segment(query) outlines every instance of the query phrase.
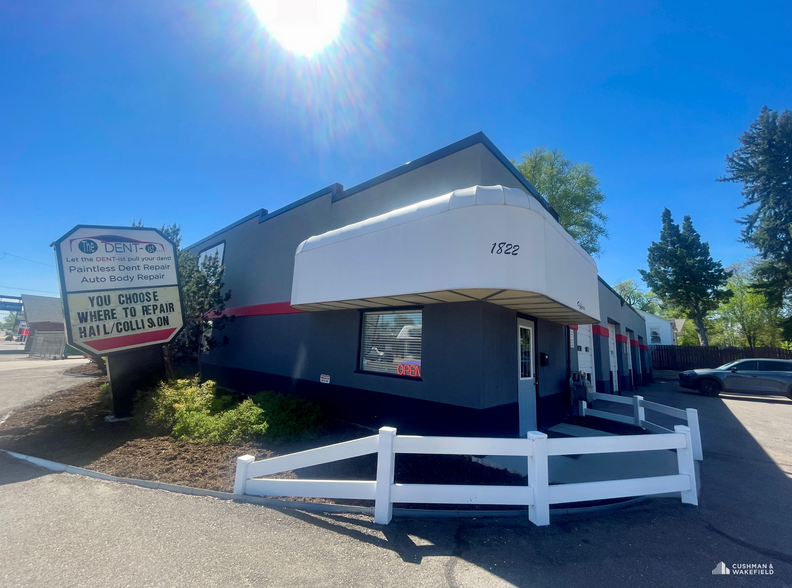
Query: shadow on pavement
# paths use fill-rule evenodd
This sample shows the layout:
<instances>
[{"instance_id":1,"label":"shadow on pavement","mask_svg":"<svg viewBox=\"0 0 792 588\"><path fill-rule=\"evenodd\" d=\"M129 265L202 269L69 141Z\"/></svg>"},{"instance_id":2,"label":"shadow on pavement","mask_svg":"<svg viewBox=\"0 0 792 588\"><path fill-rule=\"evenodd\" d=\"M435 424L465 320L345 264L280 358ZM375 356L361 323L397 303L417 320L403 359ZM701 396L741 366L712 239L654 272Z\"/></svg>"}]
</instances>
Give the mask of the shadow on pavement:
<instances>
[{"instance_id":1,"label":"shadow on pavement","mask_svg":"<svg viewBox=\"0 0 792 588\"><path fill-rule=\"evenodd\" d=\"M33 465L25 461L10 456L4 453L0 452L0 486L22 482L38 478L53 473L48 470Z\"/></svg>"},{"instance_id":2,"label":"shadow on pavement","mask_svg":"<svg viewBox=\"0 0 792 588\"><path fill-rule=\"evenodd\" d=\"M711 572L721 560L729 567L741 564L772 564L774 574L762 576L763 586L790 586L792 576L792 458L784 459L792 442L792 401L738 402L745 398L722 398L683 394L675 382L658 381L637 391L647 399L679 408L698 409L705 460L701 463L702 491L699 507L684 505L676 498L654 498L621 510L552 517L550 527L535 527L525 518L440 519L395 518L388 526L380 526L359 517L289 511L283 513L308 523L394 552L404 562L420 564L424 557L451 556L445 571L449 585L459 585L453 575L467 565L477 566L514 585L573 585L602 586L647 584L655 586L722 585L722 580Z\"/></svg>"}]
</instances>

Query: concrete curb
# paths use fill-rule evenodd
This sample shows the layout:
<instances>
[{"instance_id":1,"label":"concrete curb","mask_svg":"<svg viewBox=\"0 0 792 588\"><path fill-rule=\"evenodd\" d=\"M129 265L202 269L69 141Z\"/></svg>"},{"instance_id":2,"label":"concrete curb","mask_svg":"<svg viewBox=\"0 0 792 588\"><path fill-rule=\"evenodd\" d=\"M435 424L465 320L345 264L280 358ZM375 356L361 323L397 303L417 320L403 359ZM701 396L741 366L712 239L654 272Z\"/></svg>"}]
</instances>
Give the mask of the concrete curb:
<instances>
[{"instance_id":1,"label":"concrete curb","mask_svg":"<svg viewBox=\"0 0 792 588\"><path fill-rule=\"evenodd\" d=\"M12 457L55 472L63 472L75 475L80 475L101 480L115 482L151 489L189 495L211 497L219 499L281 508L285 507L307 511L318 512L366 514L373 517L373 507L367 507L339 505L282 500L263 497L240 495L191 487L139 479L120 477L30 456L6 450L0 449L3 452Z\"/></svg>"},{"instance_id":2,"label":"concrete curb","mask_svg":"<svg viewBox=\"0 0 792 588\"><path fill-rule=\"evenodd\" d=\"M75 475L80 475L101 480L121 483L149 489L159 490L188 495L201 496L278 508L285 508L320 513L343 513L362 514L374 517L374 506L368 507L292 501L255 496L249 496L139 479L120 477L21 454L4 449L0 450L12 457L55 472L63 472ZM393 515L408 518L454 518L527 517L528 508L516 510L446 510L393 508ZM618 503L586 507L566 508L550 508L551 514L557 516L601 512L625 508L644 501L650 497L638 497Z\"/></svg>"}]
</instances>

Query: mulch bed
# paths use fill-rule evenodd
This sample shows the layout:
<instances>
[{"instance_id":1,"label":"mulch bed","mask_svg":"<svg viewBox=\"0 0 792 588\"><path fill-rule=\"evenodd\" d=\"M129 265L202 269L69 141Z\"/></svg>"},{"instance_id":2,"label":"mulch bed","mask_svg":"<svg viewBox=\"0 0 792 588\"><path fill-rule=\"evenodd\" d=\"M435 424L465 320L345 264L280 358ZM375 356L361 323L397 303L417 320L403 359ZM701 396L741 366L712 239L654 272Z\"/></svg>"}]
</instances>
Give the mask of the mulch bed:
<instances>
[{"instance_id":1,"label":"mulch bed","mask_svg":"<svg viewBox=\"0 0 792 588\"><path fill-rule=\"evenodd\" d=\"M104 418L112 413L109 393L100 391L100 386L108 380L101 377L49 396L37 402L14 411L0 427L0 448L118 476L170 483L226 492L232 492L237 456L252 454L258 459L295 452L371 435L371 431L347 423L333 422L321 437L313 440L274 445L265 441L233 445L208 445L180 441L136 422L108 423ZM481 465L464 456L398 455L396 459L396 482L404 483L525 485L525 477ZM376 454L284 473L273 477L285 478L372 480L376 478ZM349 504L370 504L370 501L343 501Z\"/></svg>"},{"instance_id":2,"label":"mulch bed","mask_svg":"<svg viewBox=\"0 0 792 588\"><path fill-rule=\"evenodd\" d=\"M95 376L100 377L106 375L97 367L95 363L89 361L89 363L77 365L65 370L64 374L77 375Z\"/></svg>"}]
</instances>

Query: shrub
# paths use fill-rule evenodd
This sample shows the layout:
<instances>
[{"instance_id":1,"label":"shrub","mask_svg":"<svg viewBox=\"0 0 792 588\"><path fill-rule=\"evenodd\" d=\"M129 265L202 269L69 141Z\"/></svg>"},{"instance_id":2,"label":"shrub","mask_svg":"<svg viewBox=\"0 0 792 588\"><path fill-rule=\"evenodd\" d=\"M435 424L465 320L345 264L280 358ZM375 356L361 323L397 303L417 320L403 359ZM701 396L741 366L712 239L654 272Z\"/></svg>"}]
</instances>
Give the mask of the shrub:
<instances>
[{"instance_id":1,"label":"shrub","mask_svg":"<svg viewBox=\"0 0 792 588\"><path fill-rule=\"evenodd\" d=\"M232 391L221 387L212 381L201 382L196 378L162 382L155 389L139 395L135 415L149 425L167 430L174 437L191 441L218 444L250 440L264 436L270 441L277 442L315 437L322 431L325 419L320 408L316 405L296 396L267 391L243 400Z\"/></svg>"},{"instance_id":2,"label":"shrub","mask_svg":"<svg viewBox=\"0 0 792 588\"><path fill-rule=\"evenodd\" d=\"M110 384L106 382L101 384L99 389L100 391L98 398L99 404L103 409L108 410L113 410L113 405L112 396Z\"/></svg>"},{"instance_id":3,"label":"shrub","mask_svg":"<svg viewBox=\"0 0 792 588\"><path fill-rule=\"evenodd\" d=\"M186 410L178 411L176 415L176 420L172 433L174 437L187 440L214 444L223 443L233 443L258 437L262 435L267 431L268 425L264 420L264 411L253 403L251 399L246 399L233 408L212 414L209 410L203 409L190 411Z\"/></svg>"},{"instance_id":4,"label":"shrub","mask_svg":"<svg viewBox=\"0 0 792 588\"><path fill-rule=\"evenodd\" d=\"M197 379L181 379L162 383L156 388L140 403L139 408L148 424L168 429L174 437L197 442L215 443L232 443L257 437L263 435L267 428L263 410L256 406L249 400L240 403L230 392L211 381L201 382Z\"/></svg>"},{"instance_id":5,"label":"shrub","mask_svg":"<svg viewBox=\"0 0 792 588\"><path fill-rule=\"evenodd\" d=\"M253 396L253 403L262 410L269 427L266 434L267 439L277 442L282 442L291 440L315 438L322 432L325 422L325 418L319 406L295 395L287 395L272 391L264 391Z\"/></svg>"}]
</instances>

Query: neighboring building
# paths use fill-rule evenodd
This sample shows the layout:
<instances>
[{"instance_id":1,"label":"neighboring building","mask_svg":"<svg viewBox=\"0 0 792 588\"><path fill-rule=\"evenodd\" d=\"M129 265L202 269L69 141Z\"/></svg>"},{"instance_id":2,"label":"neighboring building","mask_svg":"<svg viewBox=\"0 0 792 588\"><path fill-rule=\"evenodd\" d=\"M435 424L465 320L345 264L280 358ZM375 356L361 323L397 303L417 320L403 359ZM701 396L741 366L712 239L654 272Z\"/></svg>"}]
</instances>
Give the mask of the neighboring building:
<instances>
[{"instance_id":1,"label":"neighboring building","mask_svg":"<svg viewBox=\"0 0 792 588\"><path fill-rule=\"evenodd\" d=\"M677 345L679 336L681 335L686 319L669 319L663 318L645 311L637 310L644 318L646 322L646 327L650 345Z\"/></svg>"},{"instance_id":2,"label":"neighboring building","mask_svg":"<svg viewBox=\"0 0 792 588\"><path fill-rule=\"evenodd\" d=\"M204 374L243 391L274 389L302 394L336 410L343 418L373 426L390 424L405 432L499 435L514 436L562 422L573 409L569 381L580 360L576 347L590 347L591 376L600 390L627 390L649 378L648 360L641 354L647 340L643 321L598 277L596 263L561 227L556 213L495 146L481 132L348 190L336 183L270 214L262 209L190 246L194 255L217 254L226 267L224 282L233 295L226 312L237 317L225 329L230 344L215 349L204 358ZM613 328L612 347L602 333ZM589 332L588 346L580 336L581 331Z\"/></svg>"},{"instance_id":3,"label":"neighboring building","mask_svg":"<svg viewBox=\"0 0 792 588\"><path fill-rule=\"evenodd\" d=\"M32 352L59 346L61 355L65 341L65 328L60 298L22 294L23 311L29 333L25 342L25 351ZM51 355L56 355L47 351L42 354Z\"/></svg>"}]
</instances>

